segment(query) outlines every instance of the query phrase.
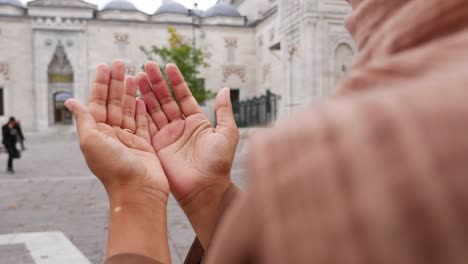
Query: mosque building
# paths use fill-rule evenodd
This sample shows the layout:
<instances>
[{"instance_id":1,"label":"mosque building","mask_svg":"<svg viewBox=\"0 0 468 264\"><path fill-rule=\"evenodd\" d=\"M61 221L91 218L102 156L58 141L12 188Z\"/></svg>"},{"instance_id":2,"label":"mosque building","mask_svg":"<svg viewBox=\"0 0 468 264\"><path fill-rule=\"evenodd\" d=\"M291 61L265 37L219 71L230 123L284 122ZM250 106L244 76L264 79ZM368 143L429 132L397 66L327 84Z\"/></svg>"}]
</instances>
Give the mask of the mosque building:
<instances>
[{"instance_id":1,"label":"mosque building","mask_svg":"<svg viewBox=\"0 0 468 264\"><path fill-rule=\"evenodd\" d=\"M69 127L73 123L71 115L64 107L64 101L72 96L86 102L96 65L110 62L117 57L126 61L127 74L136 74L147 59L140 47L160 46L167 45L169 26L175 27L179 33L210 54L207 67L201 69L200 79L204 79L205 87L215 93L225 86L232 88L231 97L236 104L266 94L275 94L277 116L286 116L303 106L328 96L350 67L356 51L352 41L344 26L344 20L351 10L345 0L221 0L207 10L189 9L175 1L164 0L154 14L147 14L137 9L131 2L123 0L111 0L101 9L82 0L33 0L25 6L18 0L0 0L0 122L13 115L20 119L26 131L52 131L58 128ZM203 110L214 120L214 100L203 103ZM242 113L236 108L236 115Z\"/></svg>"}]
</instances>

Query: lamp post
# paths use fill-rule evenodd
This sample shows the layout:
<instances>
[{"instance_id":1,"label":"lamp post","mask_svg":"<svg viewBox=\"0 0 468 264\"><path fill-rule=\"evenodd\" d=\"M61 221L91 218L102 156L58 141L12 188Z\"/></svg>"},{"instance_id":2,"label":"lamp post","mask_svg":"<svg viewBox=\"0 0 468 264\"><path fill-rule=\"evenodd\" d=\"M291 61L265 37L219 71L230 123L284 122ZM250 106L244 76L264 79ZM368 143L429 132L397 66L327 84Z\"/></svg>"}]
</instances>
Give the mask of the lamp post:
<instances>
[{"instance_id":1,"label":"lamp post","mask_svg":"<svg viewBox=\"0 0 468 264\"><path fill-rule=\"evenodd\" d=\"M192 18L192 48L193 52L195 51L196 47L196 11L198 7L198 3L194 0L193 3L193 9L189 10L189 14ZM193 64L195 64L195 60L194 53L193 54Z\"/></svg>"},{"instance_id":2,"label":"lamp post","mask_svg":"<svg viewBox=\"0 0 468 264\"><path fill-rule=\"evenodd\" d=\"M190 10L190 14L192 18L192 47L195 51L196 45L196 11L198 8L198 3L195 1L193 1L193 8L194 9Z\"/></svg>"}]
</instances>

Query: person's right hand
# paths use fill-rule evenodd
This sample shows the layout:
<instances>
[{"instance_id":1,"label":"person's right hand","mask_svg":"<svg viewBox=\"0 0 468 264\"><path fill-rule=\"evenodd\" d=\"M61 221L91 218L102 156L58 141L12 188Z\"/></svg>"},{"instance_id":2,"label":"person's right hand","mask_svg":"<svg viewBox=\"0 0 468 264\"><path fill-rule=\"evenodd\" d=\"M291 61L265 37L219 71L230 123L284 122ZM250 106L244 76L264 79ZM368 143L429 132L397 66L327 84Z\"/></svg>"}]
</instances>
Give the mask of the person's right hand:
<instances>
[{"instance_id":1,"label":"person's right hand","mask_svg":"<svg viewBox=\"0 0 468 264\"><path fill-rule=\"evenodd\" d=\"M145 105L142 100L136 100L137 86L135 77L125 77L125 64L121 61L114 61L110 69L105 65L101 65L97 68L95 81L90 91L88 107L73 99L69 100L64 104L73 114L77 123L80 146L90 169L101 181L105 187L109 197L110 205L109 229L107 253L109 258L122 254L132 253L152 258L163 263L170 263L170 256L167 235L167 204L169 192L169 185L165 174L158 158L150 142L151 136L155 133L149 120Z\"/></svg>"},{"instance_id":2,"label":"person's right hand","mask_svg":"<svg viewBox=\"0 0 468 264\"><path fill-rule=\"evenodd\" d=\"M157 64L149 61L145 66L146 74L143 73L137 76L138 84L149 113L157 127L158 131L152 139L153 146L160 159L168 178L172 192L186 213L202 243L205 247L208 243L219 213L219 208L223 195L231 185L231 169L239 137L239 133L234 118L229 89L225 88L219 92L216 103L217 126L213 127L209 120L202 112L177 66L170 63L167 67L167 76L172 85L176 98L173 97Z\"/></svg>"},{"instance_id":3,"label":"person's right hand","mask_svg":"<svg viewBox=\"0 0 468 264\"><path fill-rule=\"evenodd\" d=\"M145 104L142 100L136 100L137 85L135 77L127 77L124 82L125 72L125 64L120 61L114 61L110 69L105 65L98 66L95 80L89 94L89 102L87 107L74 99L68 100L65 104L73 114L77 123L80 145L88 165L91 170L103 183L111 199L115 197L120 200L124 196L128 196L132 194L153 196L167 203L169 192L168 182L159 160L150 142L151 137Z\"/></svg>"}]
</instances>

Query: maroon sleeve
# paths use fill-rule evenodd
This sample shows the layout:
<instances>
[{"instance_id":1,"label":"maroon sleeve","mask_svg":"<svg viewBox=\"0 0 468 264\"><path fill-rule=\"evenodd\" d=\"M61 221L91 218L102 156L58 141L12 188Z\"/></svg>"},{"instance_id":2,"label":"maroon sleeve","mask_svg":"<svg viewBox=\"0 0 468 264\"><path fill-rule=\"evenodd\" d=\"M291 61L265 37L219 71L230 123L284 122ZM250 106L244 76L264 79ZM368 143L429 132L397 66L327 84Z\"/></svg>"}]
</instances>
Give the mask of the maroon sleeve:
<instances>
[{"instance_id":1,"label":"maroon sleeve","mask_svg":"<svg viewBox=\"0 0 468 264\"><path fill-rule=\"evenodd\" d=\"M201 263L205 253L204 249L201 244L197 237L192 245L184 262L184 264L199 264Z\"/></svg>"}]
</instances>

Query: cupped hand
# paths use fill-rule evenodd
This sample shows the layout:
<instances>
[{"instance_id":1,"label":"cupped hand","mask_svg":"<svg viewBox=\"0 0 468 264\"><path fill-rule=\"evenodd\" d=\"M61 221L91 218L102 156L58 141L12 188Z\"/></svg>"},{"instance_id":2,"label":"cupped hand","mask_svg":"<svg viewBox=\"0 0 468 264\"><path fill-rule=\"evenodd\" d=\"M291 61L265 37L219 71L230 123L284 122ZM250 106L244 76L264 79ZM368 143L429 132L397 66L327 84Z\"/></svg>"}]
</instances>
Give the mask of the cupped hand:
<instances>
[{"instance_id":1,"label":"cupped hand","mask_svg":"<svg viewBox=\"0 0 468 264\"><path fill-rule=\"evenodd\" d=\"M113 61L111 68L105 65L101 65L97 67L95 80L89 93L89 102L87 107L75 99L68 100L65 105L73 114L76 120L79 137L80 146L90 169L102 182L111 198L116 196L119 200L125 195L142 194L166 201L169 193L169 185L159 160L151 144L151 139L156 132L155 126L149 118L144 101L136 99L137 87L136 77L125 77L125 64L120 61Z\"/></svg>"},{"instance_id":2,"label":"cupped hand","mask_svg":"<svg viewBox=\"0 0 468 264\"><path fill-rule=\"evenodd\" d=\"M166 69L168 78L173 88L175 98L173 97L157 64L149 61L145 66L146 74L142 73L137 76L138 84L149 113L158 130L152 138L152 144L161 162L169 180L171 191L182 206L189 203L202 193L209 189L222 193L230 186L231 182L230 174L235 152L239 138L239 133L234 119L229 89L225 88L221 90L217 97L216 106L217 126L213 127L209 120L202 112L177 66L169 64Z\"/></svg>"}]
</instances>

